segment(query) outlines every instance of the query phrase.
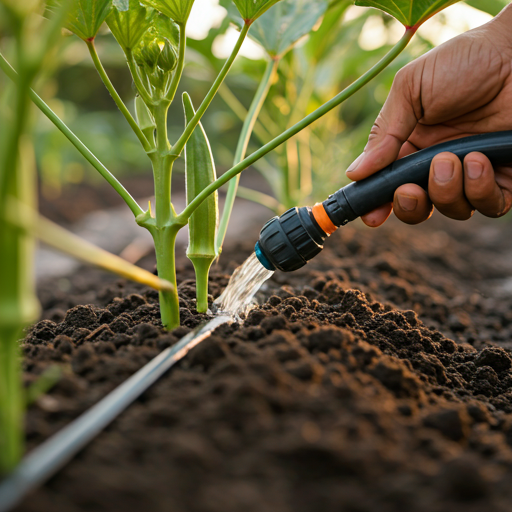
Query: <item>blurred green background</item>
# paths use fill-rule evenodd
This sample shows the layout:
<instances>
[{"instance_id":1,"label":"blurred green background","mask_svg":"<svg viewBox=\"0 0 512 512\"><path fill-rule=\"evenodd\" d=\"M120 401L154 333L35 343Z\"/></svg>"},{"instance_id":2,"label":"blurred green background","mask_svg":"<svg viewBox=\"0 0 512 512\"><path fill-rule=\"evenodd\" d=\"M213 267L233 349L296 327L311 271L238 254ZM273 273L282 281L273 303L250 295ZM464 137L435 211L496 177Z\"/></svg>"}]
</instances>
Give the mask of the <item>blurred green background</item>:
<instances>
[{"instance_id":1,"label":"blurred green background","mask_svg":"<svg viewBox=\"0 0 512 512\"><path fill-rule=\"evenodd\" d=\"M335 111L246 173L258 172L267 183L263 188L284 203L302 204L322 199L345 182L344 170L363 149L372 125L388 93L397 70L413 59L448 39L486 22L508 2L504 0L474 0L455 4L425 24L406 51L379 77ZM335 0L324 18L313 33L288 53L280 66L278 79L272 88L249 148L250 152L319 106L360 76L382 57L401 36L402 26L378 10L355 7L349 0ZM52 59L53 68L36 85L36 89L118 178L147 175L151 181L149 162L135 137L102 84L93 67L85 44L74 36L68 36ZM215 99L203 121L220 174L231 166L244 113L250 104L266 65L265 54L255 42L249 42L243 49L219 96ZM225 9L215 0L196 0L189 24L187 60L181 91L188 91L196 105L200 103L234 43L235 30L228 22ZM43 198L50 200L58 199L70 183L102 184L101 179L59 132L41 115L37 123L35 145ZM98 51L113 82L123 99L132 106L134 91L122 51L105 27L97 40ZM177 139L184 124L180 101L175 101L170 113L169 126L171 142ZM283 170L294 179L298 190L291 197L286 195ZM9 52L9 29L0 21L3 50ZM177 181L183 171L183 161L176 165Z\"/></svg>"}]
</instances>

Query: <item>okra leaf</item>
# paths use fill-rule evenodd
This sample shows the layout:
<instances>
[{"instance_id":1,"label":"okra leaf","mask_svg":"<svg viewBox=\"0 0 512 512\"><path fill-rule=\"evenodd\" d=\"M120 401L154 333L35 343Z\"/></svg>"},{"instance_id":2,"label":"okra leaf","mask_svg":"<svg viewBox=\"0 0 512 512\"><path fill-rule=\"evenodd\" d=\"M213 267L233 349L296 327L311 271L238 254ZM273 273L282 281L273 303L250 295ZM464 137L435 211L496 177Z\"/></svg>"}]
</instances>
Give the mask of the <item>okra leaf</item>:
<instances>
[{"instance_id":1,"label":"okra leaf","mask_svg":"<svg viewBox=\"0 0 512 512\"><path fill-rule=\"evenodd\" d=\"M361 6L374 7L379 9L394 17L406 27L416 27L420 25L428 19L445 8L461 0L356 0L356 5Z\"/></svg>"},{"instance_id":2,"label":"okra leaf","mask_svg":"<svg viewBox=\"0 0 512 512\"><path fill-rule=\"evenodd\" d=\"M250 36L262 45L271 57L278 57L284 55L292 46L311 31L318 21L325 13L329 5L329 0L283 0L271 10L262 15L253 25L250 32Z\"/></svg>"},{"instance_id":3,"label":"okra leaf","mask_svg":"<svg viewBox=\"0 0 512 512\"><path fill-rule=\"evenodd\" d=\"M152 25L153 20L157 13L153 9L142 6L138 0L113 0L113 8L106 21L112 33L122 48L125 52L130 51L135 48L142 38L144 34Z\"/></svg>"},{"instance_id":4,"label":"okra leaf","mask_svg":"<svg viewBox=\"0 0 512 512\"><path fill-rule=\"evenodd\" d=\"M152 7L163 14L171 18L180 25L185 25L187 22L193 5L195 0L141 0L142 3L151 7Z\"/></svg>"},{"instance_id":5,"label":"okra leaf","mask_svg":"<svg viewBox=\"0 0 512 512\"><path fill-rule=\"evenodd\" d=\"M262 15L269 9L281 0L233 0L242 18L245 22L253 22Z\"/></svg>"},{"instance_id":6,"label":"okra leaf","mask_svg":"<svg viewBox=\"0 0 512 512\"><path fill-rule=\"evenodd\" d=\"M112 6L112 0L73 0L70 5L70 9L66 20L65 27L83 40L91 40L95 38L102 24L110 13ZM51 0L47 5L50 12L54 11L56 6L60 4L60 0Z\"/></svg>"}]
</instances>

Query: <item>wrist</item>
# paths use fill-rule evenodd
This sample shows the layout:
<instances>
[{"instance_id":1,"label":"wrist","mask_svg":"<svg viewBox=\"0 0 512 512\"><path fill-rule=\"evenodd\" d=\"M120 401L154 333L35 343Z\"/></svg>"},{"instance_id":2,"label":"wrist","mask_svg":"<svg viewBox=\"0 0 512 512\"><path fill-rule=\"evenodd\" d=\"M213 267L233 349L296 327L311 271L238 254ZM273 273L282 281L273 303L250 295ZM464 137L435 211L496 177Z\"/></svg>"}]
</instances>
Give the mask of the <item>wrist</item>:
<instances>
[{"instance_id":1,"label":"wrist","mask_svg":"<svg viewBox=\"0 0 512 512\"><path fill-rule=\"evenodd\" d=\"M488 24L490 29L495 33L494 31L496 31L509 47L512 47L512 4L509 4Z\"/></svg>"}]
</instances>

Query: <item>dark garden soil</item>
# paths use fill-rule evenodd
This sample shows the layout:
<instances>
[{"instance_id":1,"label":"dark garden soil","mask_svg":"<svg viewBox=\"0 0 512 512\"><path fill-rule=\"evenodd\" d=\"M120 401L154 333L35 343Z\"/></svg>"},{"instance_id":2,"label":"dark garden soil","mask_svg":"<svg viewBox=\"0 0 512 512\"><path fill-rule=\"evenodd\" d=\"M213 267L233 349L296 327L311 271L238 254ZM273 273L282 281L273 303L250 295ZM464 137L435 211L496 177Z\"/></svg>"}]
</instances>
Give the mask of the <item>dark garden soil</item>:
<instances>
[{"instance_id":1,"label":"dark garden soil","mask_svg":"<svg viewBox=\"0 0 512 512\"><path fill-rule=\"evenodd\" d=\"M439 218L415 229L392 222L378 231L349 226L333 236L323 254L295 274L276 274L267 287L264 305L251 311L244 325L224 326L194 350L135 403L49 483L25 500L17 512L143 512L453 512L512 511L512 318L512 295L506 292L512 272L512 226L506 222L475 219L465 224L449 223ZM50 394L41 397L30 409L26 423L30 449L99 400L164 348L174 343L205 318L193 312L194 289L191 270L184 262L179 271L183 326L169 334L160 329L156 292L85 269L65 282L48 283L40 288L46 317L31 330L24 343L26 381L30 381L51 364L60 364L66 373ZM250 245L233 246L213 273L211 292L216 297L227 283L228 275L250 252Z\"/></svg>"}]
</instances>

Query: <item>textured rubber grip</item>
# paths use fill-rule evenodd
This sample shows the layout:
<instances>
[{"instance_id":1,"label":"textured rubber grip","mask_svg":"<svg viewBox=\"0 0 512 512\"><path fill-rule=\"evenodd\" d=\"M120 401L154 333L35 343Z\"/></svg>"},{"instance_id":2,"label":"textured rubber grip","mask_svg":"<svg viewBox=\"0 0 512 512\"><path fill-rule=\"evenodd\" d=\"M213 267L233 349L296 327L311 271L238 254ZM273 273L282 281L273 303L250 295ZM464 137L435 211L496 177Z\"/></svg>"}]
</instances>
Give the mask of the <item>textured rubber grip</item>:
<instances>
[{"instance_id":1,"label":"textured rubber grip","mask_svg":"<svg viewBox=\"0 0 512 512\"><path fill-rule=\"evenodd\" d=\"M505 164L512 163L512 131L505 131L462 138L430 147L403 158L364 180L347 185L332 195L323 203L330 218L336 226L340 226L385 204L393 201L394 194L397 188L408 183L415 183L428 191L428 183L431 161L438 153L449 152L456 154L463 161L466 155L472 152L480 152L486 155L493 164Z\"/></svg>"}]
</instances>

